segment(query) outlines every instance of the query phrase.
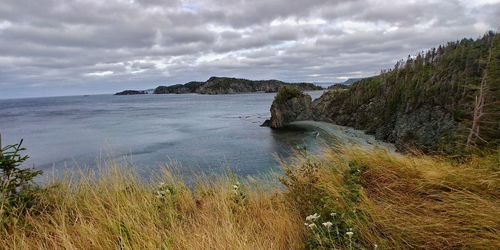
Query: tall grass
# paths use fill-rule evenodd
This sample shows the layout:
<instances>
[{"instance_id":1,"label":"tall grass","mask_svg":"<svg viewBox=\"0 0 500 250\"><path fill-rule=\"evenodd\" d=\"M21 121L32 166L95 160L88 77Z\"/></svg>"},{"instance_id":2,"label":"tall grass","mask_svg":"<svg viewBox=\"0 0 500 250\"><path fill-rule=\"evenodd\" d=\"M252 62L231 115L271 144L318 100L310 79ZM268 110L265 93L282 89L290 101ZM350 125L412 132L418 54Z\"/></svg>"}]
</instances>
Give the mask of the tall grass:
<instances>
[{"instance_id":1,"label":"tall grass","mask_svg":"<svg viewBox=\"0 0 500 250\"><path fill-rule=\"evenodd\" d=\"M76 179L67 178L48 184L37 205L27 214L13 219L10 227L0 231L0 247L7 249L272 249L334 248L397 249L411 248L444 249L468 248L477 249L500 249L500 154L491 154L487 157L475 158L459 163L436 157L395 155L382 150L345 148L329 150L317 157L298 155L292 163L283 163L285 173L281 179L284 187L259 188L256 184L240 183L234 177L223 175L216 179L200 178L192 188L168 171L159 174L157 179L147 182L140 179L130 168L113 165L95 175L87 173Z\"/></svg>"},{"instance_id":2,"label":"tall grass","mask_svg":"<svg viewBox=\"0 0 500 250\"><path fill-rule=\"evenodd\" d=\"M236 190L233 186L238 184L227 176L210 183L202 182L193 190L188 189L185 185L168 172L163 173L160 184L149 185L140 180L130 169L121 169L117 166L111 166L109 170L99 173L100 178L93 175L82 175L75 184L68 179L51 184L44 198L44 207L38 208L35 214L28 215L10 234L3 233L0 244L9 249L174 249L281 249L300 248L303 231L296 221L300 219L291 206L274 194L256 190L244 189L240 184Z\"/></svg>"},{"instance_id":3,"label":"tall grass","mask_svg":"<svg viewBox=\"0 0 500 250\"><path fill-rule=\"evenodd\" d=\"M299 163L288 166L285 180L288 190L285 194L295 200L303 215L317 213L322 216L316 224L326 221L333 221L340 233L340 237L328 237L322 239L320 230L311 230L312 246L337 246L366 248L401 249L409 248L446 249L468 248L475 249L500 249L500 154L496 153L483 158L475 157L463 163L457 163L441 157L396 155L382 150L369 150L357 148L345 148L335 151L329 150L319 159L299 158ZM346 236L346 232L353 232L352 236ZM329 215L335 212L335 218Z\"/></svg>"}]
</instances>

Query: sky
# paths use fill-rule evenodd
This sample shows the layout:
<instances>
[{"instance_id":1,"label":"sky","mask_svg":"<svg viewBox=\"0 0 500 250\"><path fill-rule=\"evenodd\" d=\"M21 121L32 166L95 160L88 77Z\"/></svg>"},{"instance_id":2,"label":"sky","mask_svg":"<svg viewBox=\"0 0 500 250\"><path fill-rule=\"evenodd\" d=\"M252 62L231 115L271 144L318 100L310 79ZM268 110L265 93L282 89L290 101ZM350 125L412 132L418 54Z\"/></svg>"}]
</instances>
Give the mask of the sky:
<instances>
[{"instance_id":1,"label":"sky","mask_svg":"<svg viewBox=\"0 0 500 250\"><path fill-rule=\"evenodd\" d=\"M212 76L227 76L254 79L277 79L286 81L339 82L349 78L370 76L390 67L398 60L436 46L465 37L477 38L487 31L500 29L500 0L425 0L419 1L369 0L165 0L0 0L0 99L28 97L112 93L126 89L146 89L196 80L203 81Z\"/></svg>"}]
</instances>

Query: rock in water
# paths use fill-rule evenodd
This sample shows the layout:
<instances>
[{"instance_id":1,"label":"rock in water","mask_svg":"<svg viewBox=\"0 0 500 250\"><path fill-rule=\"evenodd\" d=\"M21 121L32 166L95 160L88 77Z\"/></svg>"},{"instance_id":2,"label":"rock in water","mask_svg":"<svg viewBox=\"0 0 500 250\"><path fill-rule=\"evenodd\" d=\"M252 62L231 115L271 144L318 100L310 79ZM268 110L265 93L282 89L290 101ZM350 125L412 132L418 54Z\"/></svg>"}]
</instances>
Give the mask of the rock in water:
<instances>
[{"instance_id":1,"label":"rock in water","mask_svg":"<svg viewBox=\"0 0 500 250\"><path fill-rule=\"evenodd\" d=\"M311 119L312 113L312 107L311 109L312 100L311 96L303 93L298 88L290 86L285 86L280 89L275 97L270 110L271 114L270 124L271 128L280 128L285 126L294 121L306 120Z\"/></svg>"},{"instance_id":2,"label":"rock in water","mask_svg":"<svg viewBox=\"0 0 500 250\"><path fill-rule=\"evenodd\" d=\"M270 127L271 125L271 120L269 119L267 119L259 126L264 127Z\"/></svg>"}]
</instances>

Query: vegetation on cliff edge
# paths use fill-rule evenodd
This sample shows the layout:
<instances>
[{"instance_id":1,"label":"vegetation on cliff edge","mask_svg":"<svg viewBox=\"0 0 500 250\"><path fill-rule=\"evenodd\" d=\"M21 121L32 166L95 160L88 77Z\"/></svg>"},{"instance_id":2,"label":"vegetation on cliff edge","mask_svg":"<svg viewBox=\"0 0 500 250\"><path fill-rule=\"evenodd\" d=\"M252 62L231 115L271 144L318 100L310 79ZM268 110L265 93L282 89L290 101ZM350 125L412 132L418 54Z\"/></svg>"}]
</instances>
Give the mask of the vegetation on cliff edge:
<instances>
[{"instance_id":1,"label":"vegetation on cliff edge","mask_svg":"<svg viewBox=\"0 0 500 250\"><path fill-rule=\"evenodd\" d=\"M290 99L301 96L303 94L301 90L293 86L283 86L285 87L280 88L276 95L275 94L274 101L276 101L278 103L283 103Z\"/></svg>"},{"instance_id":2,"label":"vegetation on cliff edge","mask_svg":"<svg viewBox=\"0 0 500 250\"><path fill-rule=\"evenodd\" d=\"M496 149L500 143L500 33L489 32L479 39L464 39L434 48L397 62L393 69L382 71L380 75L360 80L344 91L329 91L314 103L317 119L330 121L342 125L351 126L375 134L378 139L394 142L401 147L416 147L427 152L461 153L466 148L485 148Z\"/></svg>"}]
</instances>

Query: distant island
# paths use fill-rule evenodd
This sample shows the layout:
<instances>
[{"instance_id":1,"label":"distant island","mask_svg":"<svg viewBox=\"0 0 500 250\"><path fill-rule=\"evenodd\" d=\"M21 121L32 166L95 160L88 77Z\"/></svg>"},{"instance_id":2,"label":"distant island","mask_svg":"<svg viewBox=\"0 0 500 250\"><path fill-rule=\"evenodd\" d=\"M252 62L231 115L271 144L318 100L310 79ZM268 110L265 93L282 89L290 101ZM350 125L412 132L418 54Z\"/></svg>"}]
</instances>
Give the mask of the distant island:
<instances>
[{"instance_id":1,"label":"distant island","mask_svg":"<svg viewBox=\"0 0 500 250\"><path fill-rule=\"evenodd\" d=\"M206 82L193 81L183 84L179 84L168 86L159 86L153 90L153 94L184 94L188 93L209 94L211 95L220 94L249 93L254 92L277 92L282 86L294 86L303 91L323 90L323 88L312 83L307 83L303 82L299 83L289 83L277 80L251 80L238 78L222 77L210 77ZM142 90L127 90L114 94L117 95L131 95L148 94L148 91Z\"/></svg>"},{"instance_id":2,"label":"distant island","mask_svg":"<svg viewBox=\"0 0 500 250\"><path fill-rule=\"evenodd\" d=\"M133 95L148 94L148 92L147 91L137 90L124 90L124 91L116 93L115 95Z\"/></svg>"}]
</instances>

